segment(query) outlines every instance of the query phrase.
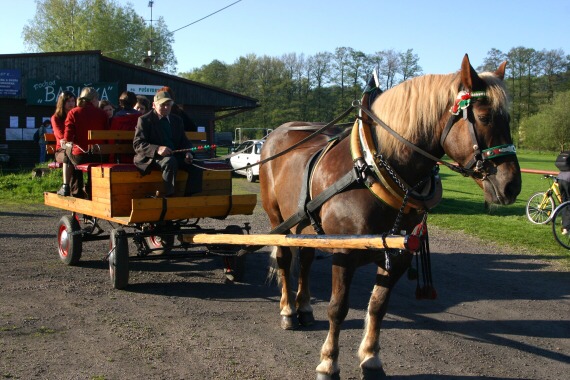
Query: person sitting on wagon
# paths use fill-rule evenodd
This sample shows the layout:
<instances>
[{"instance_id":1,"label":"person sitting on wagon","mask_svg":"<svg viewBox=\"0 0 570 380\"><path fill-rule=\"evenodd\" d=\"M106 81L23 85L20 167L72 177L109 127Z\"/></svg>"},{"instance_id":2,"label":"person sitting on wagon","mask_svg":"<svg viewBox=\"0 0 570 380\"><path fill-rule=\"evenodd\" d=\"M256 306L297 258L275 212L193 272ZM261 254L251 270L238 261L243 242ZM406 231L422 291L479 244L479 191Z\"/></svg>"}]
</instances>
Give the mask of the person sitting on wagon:
<instances>
[{"instance_id":1,"label":"person sitting on wagon","mask_svg":"<svg viewBox=\"0 0 570 380\"><path fill-rule=\"evenodd\" d=\"M153 111L139 117L133 141L133 145L135 152L134 163L142 174L148 174L153 166L158 166L162 172L162 176L165 186L165 192L162 196L169 197L174 195L176 174L179 169L190 171L193 158L191 151L173 153L174 150L186 150L192 148L192 144L185 134L183 122L181 118L170 113L174 102L168 92L160 91L154 96Z\"/></svg>"},{"instance_id":2,"label":"person sitting on wagon","mask_svg":"<svg viewBox=\"0 0 570 380\"><path fill-rule=\"evenodd\" d=\"M134 107L137 102L137 97L133 92L125 91L119 96L119 104L120 108L111 119L110 124L110 130L134 131L137 125L138 119L141 114L138 110L134 109ZM109 154L109 161L113 163L125 163L132 162L132 154ZM112 144L116 141L113 140L108 141Z\"/></svg>"},{"instance_id":3,"label":"person sitting on wagon","mask_svg":"<svg viewBox=\"0 0 570 380\"><path fill-rule=\"evenodd\" d=\"M136 95L137 101L134 107L134 108L142 114L146 114L147 112L151 111L150 102L146 96L140 95Z\"/></svg>"},{"instance_id":4,"label":"person sitting on wagon","mask_svg":"<svg viewBox=\"0 0 570 380\"><path fill-rule=\"evenodd\" d=\"M80 164L105 161L98 155L88 153L89 144L96 144L102 141L88 141L88 130L104 130L108 129L108 118L106 112L98 107L99 101L99 95L96 89L89 87L84 87L77 101L77 106L70 110L65 118L63 139L60 140L60 145L65 148L65 154L67 158L74 166ZM66 179L64 175L64 183L57 194L65 196L71 195L75 197L89 199L89 186L84 186L83 179L83 173L78 170L73 170L69 184L65 183Z\"/></svg>"}]
</instances>

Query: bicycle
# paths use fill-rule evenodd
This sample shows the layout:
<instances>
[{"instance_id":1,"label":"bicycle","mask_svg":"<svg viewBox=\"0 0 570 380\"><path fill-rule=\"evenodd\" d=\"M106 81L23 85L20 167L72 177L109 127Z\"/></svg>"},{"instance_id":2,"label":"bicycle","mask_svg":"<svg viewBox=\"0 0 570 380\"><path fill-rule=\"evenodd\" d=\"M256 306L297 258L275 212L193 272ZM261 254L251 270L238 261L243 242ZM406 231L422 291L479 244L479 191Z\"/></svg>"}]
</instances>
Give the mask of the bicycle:
<instances>
[{"instance_id":1,"label":"bicycle","mask_svg":"<svg viewBox=\"0 0 570 380\"><path fill-rule=\"evenodd\" d=\"M553 233L556 241L565 248L570 249L570 226L566 224L566 226L563 222L569 223L570 215L570 200L560 204L554 211L552 218L552 223Z\"/></svg>"},{"instance_id":2,"label":"bicycle","mask_svg":"<svg viewBox=\"0 0 570 380\"><path fill-rule=\"evenodd\" d=\"M535 224L546 224L552 220L554 208L562 203L562 199L558 183L558 179L557 176L547 174L543 177L552 181L549 189L545 192L538 192L533 194L529 199L526 206L526 214L529 221Z\"/></svg>"}]
</instances>

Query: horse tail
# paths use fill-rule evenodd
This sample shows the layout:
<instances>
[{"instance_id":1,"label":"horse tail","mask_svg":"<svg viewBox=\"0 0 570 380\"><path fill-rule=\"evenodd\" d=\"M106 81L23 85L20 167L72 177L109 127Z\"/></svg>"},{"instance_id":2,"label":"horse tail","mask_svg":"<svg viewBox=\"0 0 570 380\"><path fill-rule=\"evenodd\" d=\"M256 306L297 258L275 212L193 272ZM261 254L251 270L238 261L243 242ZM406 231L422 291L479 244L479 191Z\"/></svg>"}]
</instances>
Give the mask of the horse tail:
<instances>
[{"instance_id":1,"label":"horse tail","mask_svg":"<svg viewBox=\"0 0 570 380\"><path fill-rule=\"evenodd\" d=\"M281 287L281 279L278 273L279 265L278 267L277 257L278 247L274 246L270 255L269 260L269 264L268 273L266 277L266 284L272 284L274 283ZM292 255L290 268L291 278L297 278L300 270L299 259L299 249L292 247L290 248Z\"/></svg>"}]
</instances>

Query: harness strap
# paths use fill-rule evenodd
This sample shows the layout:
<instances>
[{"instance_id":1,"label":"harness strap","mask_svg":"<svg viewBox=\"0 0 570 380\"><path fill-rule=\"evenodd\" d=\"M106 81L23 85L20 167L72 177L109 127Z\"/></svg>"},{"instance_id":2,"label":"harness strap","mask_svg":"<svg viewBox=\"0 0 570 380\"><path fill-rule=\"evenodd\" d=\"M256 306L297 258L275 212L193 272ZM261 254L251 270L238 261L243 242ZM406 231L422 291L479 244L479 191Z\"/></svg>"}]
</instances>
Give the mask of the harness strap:
<instances>
[{"instance_id":1,"label":"harness strap","mask_svg":"<svg viewBox=\"0 0 570 380\"><path fill-rule=\"evenodd\" d=\"M359 182L361 176L358 170L355 166L346 174L311 200L307 202L307 200L310 196L309 191L309 185L311 174L315 167L315 163L320 159L322 155L328 151L331 144L335 144L337 140L335 140L326 147L314 153L305 168L302 181L302 186L299 199L297 212L292 215L286 220L269 232L272 234L282 234L290 230L290 229L306 219L310 219L314 229L319 235L324 233L321 227L316 214L318 210L324 203L335 195L343 191L355 182Z\"/></svg>"},{"instance_id":2,"label":"harness strap","mask_svg":"<svg viewBox=\"0 0 570 380\"><path fill-rule=\"evenodd\" d=\"M318 156L322 153L323 149L316 151L309 160L304 170L298 204L297 211L287 219L268 233L273 234L282 234L289 230L296 225L307 218L305 208L309 194L308 186L310 174Z\"/></svg>"}]
</instances>

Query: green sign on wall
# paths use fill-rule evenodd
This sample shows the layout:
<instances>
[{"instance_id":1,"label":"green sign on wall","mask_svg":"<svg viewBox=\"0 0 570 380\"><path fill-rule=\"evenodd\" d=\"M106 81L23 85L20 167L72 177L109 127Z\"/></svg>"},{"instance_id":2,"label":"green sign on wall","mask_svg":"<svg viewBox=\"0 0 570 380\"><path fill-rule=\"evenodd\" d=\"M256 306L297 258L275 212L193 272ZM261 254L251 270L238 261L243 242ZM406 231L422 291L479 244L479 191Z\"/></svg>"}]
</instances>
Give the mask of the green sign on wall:
<instances>
[{"instance_id":1,"label":"green sign on wall","mask_svg":"<svg viewBox=\"0 0 570 380\"><path fill-rule=\"evenodd\" d=\"M57 98L62 91L71 91L78 97L81 91L85 87L93 87L98 91L100 100L107 100L114 104L117 104L118 96L118 83L74 83L58 80L43 80L31 79L27 81L27 105L56 105Z\"/></svg>"}]
</instances>

